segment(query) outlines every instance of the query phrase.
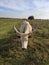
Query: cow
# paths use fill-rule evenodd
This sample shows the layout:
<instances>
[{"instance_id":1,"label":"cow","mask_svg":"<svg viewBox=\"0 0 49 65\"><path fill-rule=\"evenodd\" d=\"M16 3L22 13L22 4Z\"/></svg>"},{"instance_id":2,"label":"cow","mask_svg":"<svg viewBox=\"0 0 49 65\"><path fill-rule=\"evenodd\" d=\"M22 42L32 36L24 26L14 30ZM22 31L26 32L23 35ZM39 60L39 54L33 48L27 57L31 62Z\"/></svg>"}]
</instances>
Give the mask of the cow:
<instances>
[{"instance_id":1,"label":"cow","mask_svg":"<svg viewBox=\"0 0 49 65\"><path fill-rule=\"evenodd\" d=\"M14 30L19 34L21 39L22 49L27 49L28 43L28 38L30 34L31 36L32 32L32 27L28 21L24 20L21 25L20 29L20 33L14 25Z\"/></svg>"}]
</instances>

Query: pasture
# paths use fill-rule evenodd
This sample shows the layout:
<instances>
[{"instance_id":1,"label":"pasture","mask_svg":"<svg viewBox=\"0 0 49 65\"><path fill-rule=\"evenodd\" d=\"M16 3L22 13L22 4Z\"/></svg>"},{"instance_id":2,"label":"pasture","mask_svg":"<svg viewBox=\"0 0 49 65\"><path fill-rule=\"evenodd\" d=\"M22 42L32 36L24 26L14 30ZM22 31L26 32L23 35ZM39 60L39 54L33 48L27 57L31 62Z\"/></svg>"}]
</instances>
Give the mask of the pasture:
<instances>
[{"instance_id":1,"label":"pasture","mask_svg":"<svg viewBox=\"0 0 49 65\"><path fill-rule=\"evenodd\" d=\"M32 38L29 38L29 40L28 49L24 51L21 49L21 45L20 38L17 37L17 32L16 34L13 28L14 24L17 28L18 29L19 29L22 21L22 19L16 19L12 18L14 19L10 18L0 18L0 65L49 65L49 20L39 20L41 19L37 20L34 20L30 21L30 25L31 24L33 29Z\"/></svg>"}]
</instances>

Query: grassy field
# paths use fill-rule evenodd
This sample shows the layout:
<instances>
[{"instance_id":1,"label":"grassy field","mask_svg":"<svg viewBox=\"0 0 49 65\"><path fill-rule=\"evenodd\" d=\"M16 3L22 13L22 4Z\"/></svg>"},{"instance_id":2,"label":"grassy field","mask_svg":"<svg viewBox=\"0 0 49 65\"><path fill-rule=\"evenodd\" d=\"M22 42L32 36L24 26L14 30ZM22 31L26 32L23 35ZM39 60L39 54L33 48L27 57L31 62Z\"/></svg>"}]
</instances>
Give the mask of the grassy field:
<instances>
[{"instance_id":1,"label":"grassy field","mask_svg":"<svg viewBox=\"0 0 49 65\"><path fill-rule=\"evenodd\" d=\"M1 18L0 19L0 65L49 65L49 20L33 20L29 23L31 24L33 29L32 38L29 38L29 40L28 49L24 51L21 49L21 47L20 38L18 38L16 33L15 32L13 28L14 24L19 30L22 20L20 19L11 19L5 18L7 19Z\"/></svg>"}]
</instances>

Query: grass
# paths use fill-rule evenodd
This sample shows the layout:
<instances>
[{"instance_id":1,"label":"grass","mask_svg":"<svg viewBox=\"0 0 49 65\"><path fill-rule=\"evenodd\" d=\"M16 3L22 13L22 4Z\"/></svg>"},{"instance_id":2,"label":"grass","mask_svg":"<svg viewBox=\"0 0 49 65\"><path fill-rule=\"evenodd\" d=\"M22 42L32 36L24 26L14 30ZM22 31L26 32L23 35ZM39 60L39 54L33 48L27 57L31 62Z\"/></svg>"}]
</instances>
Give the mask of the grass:
<instances>
[{"instance_id":1,"label":"grass","mask_svg":"<svg viewBox=\"0 0 49 65\"><path fill-rule=\"evenodd\" d=\"M49 20L33 20L29 23L31 24L33 29L32 38L29 39L28 49L24 51L21 49L20 38L18 38L16 33L15 32L13 28L14 24L19 30L22 20L20 19L11 19L5 18L7 19L1 18L0 19L0 65L49 65Z\"/></svg>"}]
</instances>

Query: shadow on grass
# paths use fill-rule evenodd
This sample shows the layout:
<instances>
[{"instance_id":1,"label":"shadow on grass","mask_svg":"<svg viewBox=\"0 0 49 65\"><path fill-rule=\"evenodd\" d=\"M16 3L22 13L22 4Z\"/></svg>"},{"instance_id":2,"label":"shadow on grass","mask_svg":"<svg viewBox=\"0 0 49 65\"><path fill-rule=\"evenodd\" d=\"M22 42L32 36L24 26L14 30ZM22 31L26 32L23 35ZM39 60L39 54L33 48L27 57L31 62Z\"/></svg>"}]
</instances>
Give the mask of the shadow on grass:
<instances>
[{"instance_id":1,"label":"shadow on grass","mask_svg":"<svg viewBox=\"0 0 49 65\"><path fill-rule=\"evenodd\" d=\"M20 41L18 37L14 31L7 33L11 35L6 37L8 38L0 39L0 55L3 57L9 57L9 50L16 50L14 49L18 50L18 47L20 44L19 45Z\"/></svg>"}]
</instances>

